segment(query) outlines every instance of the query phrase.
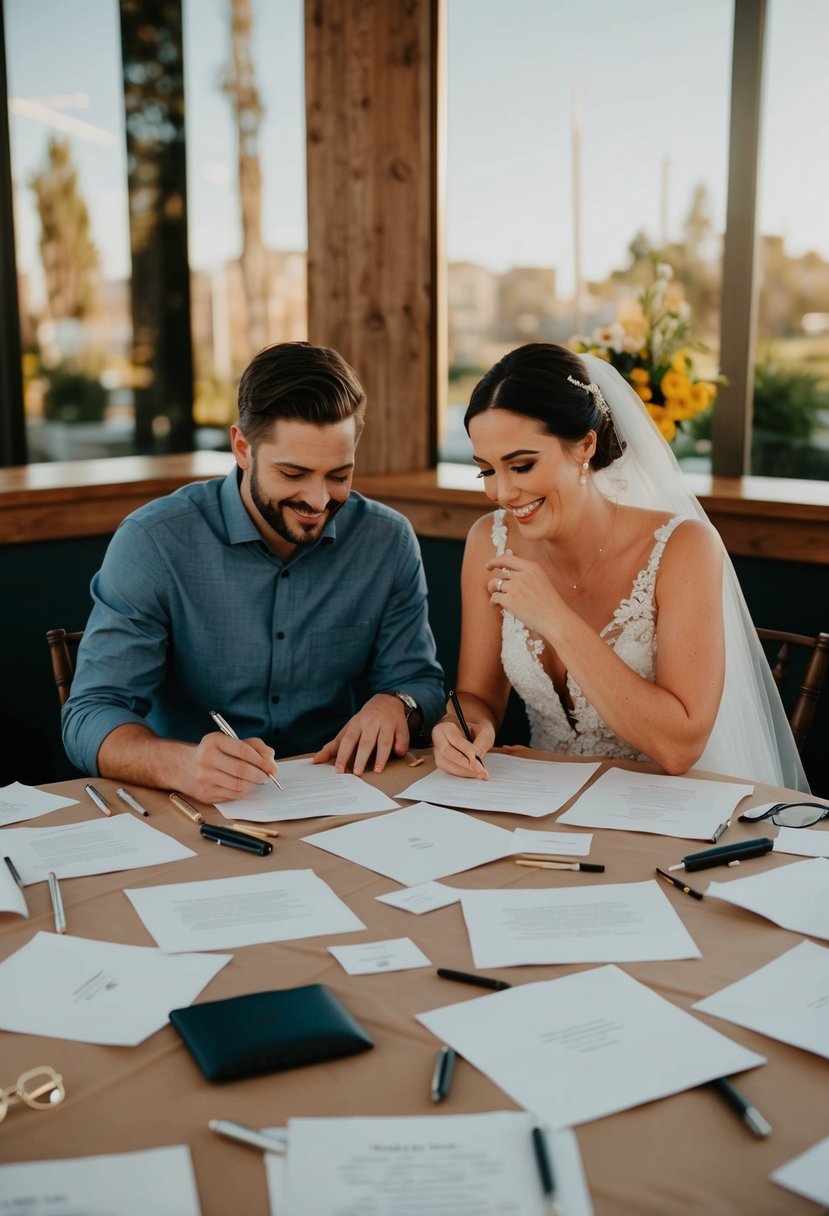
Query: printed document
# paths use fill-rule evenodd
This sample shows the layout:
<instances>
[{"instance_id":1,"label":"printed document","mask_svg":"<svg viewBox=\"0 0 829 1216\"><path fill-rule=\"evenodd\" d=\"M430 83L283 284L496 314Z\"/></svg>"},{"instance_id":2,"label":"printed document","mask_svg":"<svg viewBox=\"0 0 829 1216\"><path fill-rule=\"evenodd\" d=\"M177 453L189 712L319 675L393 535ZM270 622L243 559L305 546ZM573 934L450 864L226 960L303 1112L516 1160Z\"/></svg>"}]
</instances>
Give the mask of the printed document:
<instances>
[{"instance_id":1,"label":"printed document","mask_svg":"<svg viewBox=\"0 0 829 1216\"><path fill-rule=\"evenodd\" d=\"M0 826L35 818L65 807L78 804L76 799L53 794L18 782L0 788Z\"/></svg>"},{"instance_id":2,"label":"printed document","mask_svg":"<svg viewBox=\"0 0 829 1216\"><path fill-rule=\"evenodd\" d=\"M533 1116L523 1111L456 1115L330 1118L298 1118L290 1120L287 1157L265 1154L273 1214L280 1216L350 1216L354 1213L376 1212L386 1216L410 1216L414 1213L473 1213L477 1216L502 1216L506 1212L530 1216L544 1216L545 1208L538 1167L532 1149ZM593 1216L576 1137L570 1130L548 1133L548 1143L560 1207L569 1216Z\"/></svg>"},{"instance_id":3,"label":"printed document","mask_svg":"<svg viewBox=\"0 0 829 1216\"><path fill-rule=\"evenodd\" d=\"M824 1207L829 1206L829 1137L826 1137L770 1174L771 1181Z\"/></svg>"},{"instance_id":4,"label":"printed document","mask_svg":"<svg viewBox=\"0 0 829 1216\"><path fill-rule=\"evenodd\" d=\"M555 1128L571 1126L657 1099L765 1063L765 1059L724 1037L612 964L553 980L526 984L417 1015L419 1021L486 1075L516 1102Z\"/></svg>"},{"instance_id":5,"label":"printed document","mask_svg":"<svg viewBox=\"0 0 829 1216\"><path fill-rule=\"evenodd\" d=\"M349 773L338 774L332 764L314 765L310 758L279 762L278 776L285 792L280 791L269 781L254 787L249 793L234 801L214 804L226 818L262 822L275 822L326 816L360 815L399 809L399 805L367 782Z\"/></svg>"},{"instance_id":6,"label":"printed document","mask_svg":"<svg viewBox=\"0 0 829 1216\"><path fill-rule=\"evenodd\" d=\"M574 886L565 888L477 890L461 892L461 903L469 935L475 966L481 969L536 964L645 961L702 957L674 908L654 879L640 883Z\"/></svg>"},{"instance_id":7,"label":"printed document","mask_svg":"<svg viewBox=\"0 0 829 1216\"><path fill-rule=\"evenodd\" d=\"M539 817L553 813L577 793L599 768L600 764L557 761L541 761L492 752L486 756L485 763L489 777L488 781L463 778L436 771L420 779L396 796L403 798L474 810L510 813Z\"/></svg>"},{"instance_id":8,"label":"printed document","mask_svg":"<svg viewBox=\"0 0 829 1216\"><path fill-rule=\"evenodd\" d=\"M24 885L47 880L50 870L60 879L92 875L156 865L194 857L196 853L165 833L154 828L128 813L81 823L48 827L7 829L2 835L2 842L11 853Z\"/></svg>"},{"instance_id":9,"label":"printed document","mask_svg":"<svg viewBox=\"0 0 829 1216\"><path fill-rule=\"evenodd\" d=\"M560 832L555 831L543 832L518 828L513 831L513 845L512 850L514 854L530 854L560 857L585 857L589 855L593 837L592 833Z\"/></svg>"},{"instance_id":10,"label":"printed document","mask_svg":"<svg viewBox=\"0 0 829 1216\"><path fill-rule=\"evenodd\" d=\"M738 803L753 792L754 785L739 784L611 769L602 775L556 823L566 825L617 829L712 841L720 825L729 820Z\"/></svg>"},{"instance_id":11,"label":"printed document","mask_svg":"<svg viewBox=\"0 0 829 1216\"><path fill-rule=\"evenodd\" d=\"M145 1216L149 1213L173 1213L177 1216L199 1216L201 1212L189 1146L178 1145L134 1152L0 1165L0 1212L23 1212L30 1216L112 1216L117 1202L117 1216Z\"/></svg>"},{"instance_id":12,"label":"printed document","mask_svg":"<svg viewBox=\"0 0 829 1216\"><path fill-rule=\"evenodd\" d=\"M375 897L378 901L418 915L459 902L461 891L437 882L427 882Z\"/></svg>"},{"instance_id":13,"label":"printed document","mask_svg":"<svg viewBox=\"0 0 829 1216\"><path fill-rule=\"evenodd\" d=\"M397 939L341 946L331 946L327 948L349 975L358 975L420 968L430 966L430 960L410 938L401 938Z\"/></svg>"},{"instance_id":14,"label":"printed document","mask_svg":"<svg viewBox=\"0 0 829 1216\"><path fill-rule=\"evenodd\" d=\"M469 869L511 855L513 847L512 833L445 807L419 803L370 820L348 824L302 838L308 843L408 885L415 885Z\"/></svg>"},{"instance_id":15,"label":"printed document","mask_svg":"<svg viewBox=\"0 0 829 1216\"><path fill-rule=\"evenodd\" d=\"M124 890L137 913L162 950L173 952L189 950L214 950L266 942L281 941L361 930L366 927L337 895L311 870L272 871L238 877Z\"/></svg>"},{"instance_id":16,"label":"printed document","mask_svg":"<svg viewBox=\"0 0 829 1216\"><path fill-rule=\"evenodd\" d=\"M829 1059L829 948L804 941L768 964L695 1004L694 1008Z\"/></svg>"},{"instance_id":17,"label":"printed document","mask_svg":"<svg viewBox=\"0 0 829 1216\"><path fill-rule=\"evenodd\" d=\"M829 861L823 857L782 866L748 877L727 882L710 882L706 894L752 911L785 928L803 934L829 939Z\"/></svg>"},{"instance_id":18,"label":"printed document","mask_svg":"<svg viewBox=\"0 0 829 1216\"><path fill-rule=\"evenodd\" d=\"M230 959L231 955L170 955L151 947L138 947L42 932L0 964L0 1029L106 1045L135 1046L168 1023L169 1010L190 1004Z\"/></svg>"}]
</instances>

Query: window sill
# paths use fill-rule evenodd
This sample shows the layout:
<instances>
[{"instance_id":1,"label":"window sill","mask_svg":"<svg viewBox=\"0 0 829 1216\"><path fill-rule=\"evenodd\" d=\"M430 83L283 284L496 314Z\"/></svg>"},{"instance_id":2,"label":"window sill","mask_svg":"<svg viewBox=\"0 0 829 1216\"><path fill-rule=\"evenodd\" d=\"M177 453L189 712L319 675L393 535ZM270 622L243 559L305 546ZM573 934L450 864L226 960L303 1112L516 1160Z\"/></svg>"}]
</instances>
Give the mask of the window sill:
<instances>
[{"instance_id":1,"label":"window sill","mask_svg":"<svg viewBox=\"0 0 829 1216\"><path fill-rule=\"evenodd\" d=\"M192 481L223 475L233 466L230 453L196 452L154 457L128 457L23 466L0 470L0 544L13 544L111 534L126 515L144 503ZM762 478L725 479L696 474L687 476L689 487L696 493L732 555L829 565L829 483ZM435 469L406 474L356 476L355 488L398 509L409 518L418 534L426 537L463 540L474 520L491 509L471 467L445 464Z\"/></svg>"}]
</instances>

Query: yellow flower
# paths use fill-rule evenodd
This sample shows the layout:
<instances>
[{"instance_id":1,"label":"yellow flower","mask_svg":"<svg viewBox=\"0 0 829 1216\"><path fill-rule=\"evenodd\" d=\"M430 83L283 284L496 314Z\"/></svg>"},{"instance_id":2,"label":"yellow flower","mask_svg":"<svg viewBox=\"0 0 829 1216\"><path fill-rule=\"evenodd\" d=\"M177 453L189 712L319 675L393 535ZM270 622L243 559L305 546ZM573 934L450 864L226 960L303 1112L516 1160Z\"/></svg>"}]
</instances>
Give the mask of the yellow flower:
<instances>
[{"instance_id":1,"label":"yellow flower","mask_svg":"<svg viewBox=\"0 0 829 1216\"><path fill-rule=\"evenodd\" d=\"M634 384L634 390L643 402L647 402L651 401L653 395L651 389L644 384Z\"/></svg>"},{"instance_id":2,"label":"yellow flower","mask_svg":"<svg viewBox=\"0 0 829 1216\"><path fill-rule=\"evenodd\" d=\"M692 384L690 391L690 402L695 414L706 409L710 404L714 397L716 390L710 383L700 381Z\"/></svg>"},{"instance_id":3,"label":"yellow flower","mask_svg":"<svg viewBox=\"0 0 829 1216\"><path fill-rule=\"evenodd\" d=\"M666 398L666 412L667 416L676 421L680 421L690 418L697 411L692 405L690 393L673 394Z\"/></svg>"},{"instance_id":4,"label":"yellow flower","mask_svg":"<svg viewBox=\"0 0 829 1216\"><path fill-rule=\"evenodd\" d=\"M636 367L630 371L630 377L635 385L648 385L650 382L650 374L646 368Z\"/></svg>"},{"instance_id":5,"label":"yellow flower","mask_svg":"<svg viewBox=\"0 0 829 1216\"><path fill-rule=\"evenodd\" d=\"M671 360L671 367L674 372L687 374L687 362L688 358L687 353L684 349L679 349L674 355Z\"/></svg>"},{"instance_id":6,"label":"yellow flower","mask_svg":"<svg viewBox=\"0 0 829 1216\"><path fill-rule=\"evenodd\" d=\"M664 417L657 421L657 425L666 441L670 442L675 438L677 430L675 422L671 418Z\"/></svg>"},{"instance_id":7,"label":"yellow flower","mask_svg":"<svg viewBox=\"0 0 829 1216\"><path fill-rule=\"evenodd\" d=\"M665 397L682 395L687 392L690 386L690 382L687 376L680 372L674 371L669 371L663 377L660 383L660 387Z\"/></svg>"}]
</instances>

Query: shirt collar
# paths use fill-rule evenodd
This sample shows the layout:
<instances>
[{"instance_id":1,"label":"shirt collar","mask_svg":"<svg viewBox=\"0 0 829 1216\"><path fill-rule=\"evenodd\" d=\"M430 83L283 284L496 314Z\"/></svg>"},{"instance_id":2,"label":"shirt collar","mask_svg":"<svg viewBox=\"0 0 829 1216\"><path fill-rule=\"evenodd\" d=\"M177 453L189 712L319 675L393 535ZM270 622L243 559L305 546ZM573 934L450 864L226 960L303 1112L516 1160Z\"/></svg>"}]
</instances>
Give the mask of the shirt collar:
<instances>
[{"instance_id":1,"label":"shirt collar","mask_svg":"<svg viewBox=\"0 0 829 1216\"><path fill-rule=\"evenodd\" d=\"M242 471L237 465L226 475L220 490L220 501L229 543L236 544L254 541L265 543L249 514L241 496L240 488ZM348 500L337 514L328 521L317 544L308 549L300 546L298 552L309 552L324 542L330 543L336 540L337 532L337 518L348 505Z\"/></svg>"}]
</instances>

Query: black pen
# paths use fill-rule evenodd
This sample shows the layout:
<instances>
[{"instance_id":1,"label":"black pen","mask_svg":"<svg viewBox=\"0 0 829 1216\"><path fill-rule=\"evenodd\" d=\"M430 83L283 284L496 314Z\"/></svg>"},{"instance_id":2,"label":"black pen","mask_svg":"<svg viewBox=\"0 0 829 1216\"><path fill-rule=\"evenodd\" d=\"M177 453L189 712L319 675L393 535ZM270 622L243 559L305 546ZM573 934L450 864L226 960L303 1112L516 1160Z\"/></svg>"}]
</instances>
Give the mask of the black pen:
<instances>
[{"instance_id":1,"label":"black pen","mask_svg":"<svg viewBox=\"0 0 829 1216\"><path fill-rule=\"evenodd\" d=\"M509 989L512 985L505 981L495 979L446 968L437 968L436 974L441 978L452 980L497 991Z\"/></svg>"},{"instance_id":2,"label":"black pen","mask_svg":"<svg viewBox=\"0 0 829 1216\"><path fill-rule=\"evenodd\" d=\"M740 1092L727 1078L720 1078L710 1082L711 1085L740 1116L756 1137L761 1138L766 1138L772 1133L772 1127L760 1113Z\"/></svg>"},{"instance_id":3,"label":"black pen","mask_svg":"<svg viewBox=\"0 0 829 1216\"><path fill-rule=\"evenodd\" d=\"M434 1103L440 1102L448 1094L454 1072L455 1060L455 1052L450 1046L444 1046L439 1049L436 1057L431 1086L431 1098Z\"/></svg>"},{"instance_id":4,"label":"black pen","mask_svg":"<svg viewBox=\"0 0 829 1216\"><path fill-rule=\"evenodd\" d=\"M569 862L549 859L521 857L514 859L516 864L528 867L562 870L601 873L605 872L605 866L599 863Z\"/></svg>"},{"instance_id":5,"label":"black pen","mask_svg":"<svg viewBox=\"0 0 829 1216\"><path fill-rule=\"evenodd\" d=\"M692 888L682 881L674 878L672 874L666 872L658 867L656 867L656 874L669 883L686 894L698 900L702 900L704 898L702 893Z\"/></svg>"},{"instance_id":6,"label":"black pen","mask_svg":"<svg viewBox=\"0 0 829 1216\"><path fill-rule=\"evenodd\" d=\"M687 855L678 864L667 867L672 872L685 868L686 872L718 865L734 865L743 860L761 856L772 850L774 842L771 838L761 838L754 840L749 840L718 847Z\"/></svg>"},{"instance_id":7,"label":"black pen","mask_svg":"<svg viewBox=\"0 0 829 1216\"><path fill-rule=\"evenodd\" d=\"M532 1140L534 1153L538 1169L545 1201L545 1210L548 1216L556 1216L561 1212L556 1200L556 1188L555 1179L550 1158L549 1147L545 1130L539 1126L535 1126L532 1131Z\"/></svg>"},{"instance_id":8,"label":"black pen","mask_svg":"<svg viewBox=\"0 0 829 1216\"><path fill-rule=\"evenodd\" d=\"M474 744L474 739L465 717L458 698L454 690L450 690L449 697L460 726L466 738L469 742ZM486 768L480 756L476 755L476 758L481 766L486 772Z\"/></svg>"},{"instance_id":9,"label":"black pen","mask_svg":"<svg viewBox=\"0 0 829 1216\"><path fill-rule=\"evenodd\" d=\"M205 823L200 829L201 835L206 839L221 845L226 845L263 856L269 855L272 851L273 846L267 840L258 840L249 835L224 827Z\"/></svg>"},{"instance_id":10,"label":"black pen","mask_svg":"<svg viewBox=\"0 0 829 1216\"><path fill-rule=\"evenodd\" d=\"M26 913L27 918L29 914L25 898L24 885L21 878L10 856L5 856L4 859L6 865L14 880L21 892Z\"/></svg>"}]
</instances>

